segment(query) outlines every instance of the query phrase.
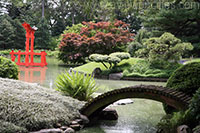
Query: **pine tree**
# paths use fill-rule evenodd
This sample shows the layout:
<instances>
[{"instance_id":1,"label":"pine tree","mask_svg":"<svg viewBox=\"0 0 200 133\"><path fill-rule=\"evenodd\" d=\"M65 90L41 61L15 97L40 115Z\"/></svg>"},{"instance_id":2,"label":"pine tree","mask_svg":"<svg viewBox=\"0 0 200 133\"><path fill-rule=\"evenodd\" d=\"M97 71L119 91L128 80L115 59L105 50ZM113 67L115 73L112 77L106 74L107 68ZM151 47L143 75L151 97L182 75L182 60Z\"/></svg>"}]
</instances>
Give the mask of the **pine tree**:
<instances>
[{"instance_id":1,"label":"pine tree","mask_svg":"<svg viewBox=\"0 0 200 133\"><path fill-rule=\"evenodd\" d=\"M14 33L15 35L13 48L18 49L25 49L25 40L26 42L25 32L24 28L22 26L22 22L19 22L21 21L17 19L11 20L13 19L9 19L9 21L13 26L15 30L14 29Z\"/></svg>"},{"instance_id":2,"label":"pine tree","mask_svg":"<svg viewBox=\"0 0 200 133\"><path fill-rule=\"evenodd\" d=\"M14 42L15 44L14 40L15 36L14 31L15 30L11 23L5 18L7 17L3 17L2 19L1 17L0 30L0 49L9 49L14 48Z\"/></svg>"},{"instance_id":3,"label":"pine tree","mask_svg":"<svg viewBox=\"0 0 200 133\"><path fill-rule=\"evenodd\" d=\"M38 23L37 28L38 28L36 32L35 33L35 48L42 49L50 49L51 41L51 36L48 24L45 18L43 19Z\"/></svg>"}]
</instances>

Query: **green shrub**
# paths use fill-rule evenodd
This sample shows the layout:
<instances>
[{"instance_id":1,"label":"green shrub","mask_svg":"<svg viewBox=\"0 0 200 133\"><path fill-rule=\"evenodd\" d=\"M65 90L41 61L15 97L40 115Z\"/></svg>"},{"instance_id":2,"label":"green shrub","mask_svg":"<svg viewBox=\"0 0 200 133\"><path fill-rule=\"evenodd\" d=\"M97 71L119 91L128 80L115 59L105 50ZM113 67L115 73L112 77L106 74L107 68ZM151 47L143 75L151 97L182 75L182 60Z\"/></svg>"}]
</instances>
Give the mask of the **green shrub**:
<instances>
[{"instance_id":1,"label":"green shrub","mask_svg":"<svg viewBox=\"0 0 200 133\"><path fill-rule=\"evenodd\" d=\"M58 122L62 125L68 125L71 121L80 116L80 114L78 111L83 105L84 103L70 97L64 96L59 92L53 89L45 88L40 86L36 84L28 83L23 82L19 80L0 78L0 132L5 133L10 129L16 129L12 132L18 133L18 131L22 131L25 129L29 131L29 132L47 128L54 128Z\"/></svg>"},{"instance_id":2,"label":"green shrub","mask_svg":"<svg viewBox=\"0 0 200 133\"><path fill-rule=\"evenodd\" d=\"M116 53L112 53L108 56L115 57L117 57L122 60L125 59L129 59L130 58L130 54L125 52L114 52Z\"/></svg>"},{"instance_id":3,"label":"green shrub","mask_svg":"<svg viewBox=\"0 0 200 133\"><path fill-rule=\"evenodd\" d=\"M200 86L200 62L193 62L180 67L175 71L174 72L171 76L167 82L167 87L172 88L190 95L193 95Z\"/></svg>"},{"instance_id":4,"label":"green shrub","mask_svg":"<svg viewBox=\"0 0 200 133\"><path fill-rule=\"evenodd\" d=\"M12 50L1 50L0 52L0 56L8 56L11 51Z\"/></svg>"},{"instance_id":5,"label":"green shrub","mask_svg":"<svg viewBox=\"0 0 200 133\"><path fill-rule=\"evenodd\" d=\"M0 120L0 128L1 126L0 131L2 133L28 133L28 132L25 128L19 127L11 123Z\"/></svg>"},{"instance_id":6,"label":"green shrub","mask_svg":"<svg viewBox=\"0 0 200 133\"><path fill-rule=\"evenodd\" d=\"M88 74L86 76L83 74L76 73L72 71L71 74L67 72L61 74L57 77L56 86L57 86L57 90L62 92L65 95L67 95L77 99L86 101L92 98L92 94L98 89L96 86L95 79L94 81L93 77Z\"/></svg>"},{"instance_id":7,"label":"green shrub","mask_svg":"<svg viewBox=\"0 0 200 133\"><path fill-rule=\"evenodd\" d=\"M8 59L1 56L0 57L0 77L5 78L19 79L18 78L18 67L15 63Z\"/></svg>"},{"instance_id":8,"label":"green shrub","mask_svg":"<svg viewBox=\"0 0 200 133\"><path fill-rule=\"evenodd\" d=\"M136 41L131 41L133 42L127 43L129 44L127 48L128 53L133 57L137 56L136 55L136 51L137 51L142 48L143 48L143 45L140 43Z\"/></svg>"},{"instance_id":9,"label":"green shrub","mask_svg":"<svg viewBox=\"0 0 200 133\"><path fill-rule=\"evenodd\" d=\"M196 121L200 121L200 88L199 88L193 97L190 103L189 108L191 112L191 113L195 118Z\"/></svg>"},{"instance_id":10,"label":"green shrub","mask_svg":"<svg viewBox=\"0 0 200 133\"><path fill-rule=\"evenodd\" d=\"M89 56L89 60L91 61L100 62L107 62L108 60L108 55L94 54L93 54Z\"/></svg>"},{"instance_id":11,"label":"green shrub","mask_svg":"<svg viewBox=\"0 0 200 133\"><path fill-rule=\"evenodd\" d=\"M149 68L150 64L145 60L141 60L139 61L135 64L133 64L129 70L131 72L136 72L142 74L144 74Z\"/></svg>"},{"instance_id":12,"label":"green shrub","mask_svg":"<svg viewBox=\"0 0 200 133\"><path fill-rule=\"evenodd\" d=\"M173 63L165 62L165 66L159 68L158 66L152 66L152 64L146 60L138 60L140 61L136 61L138 62L134 64L129 68L125 70L124 69L123 76L134 77L142 77L149 78L147 77L152 78L169 78L170 76L177 67L181 65Z\"/></svg>"},{"instance_id":13,"label":"green shrub","mask_svg":"<svg viewBox=\"0 0 200 133\"><path fill-rule=\"evenodd\" d=\"M193 47L191 43L187 43L183 42L179 39L174 36L173 34L166 32L159 37L153 37L146 40L143 44L144 44L144 48L143 49L139 49L139 52L135 52L137 53L144 54L142 55L143 57L147 56L148 60L153 62L155 59L156 61L158 60L162 62L163 61L170 61L177 62L184 53L193 49Z\"/></svg>"},{"instance_id":14,"label":"green shrub","mask_svg":"<svg viewBox=\"0 0 200 133\"><path fill-rule=\"evenodd\" d=\"M124 59L128 59L130 58L130 54L129 53L121 52L116 52L109 55L110 56L106 55L98 54L93 54L89 56L89 60L92 61L96 62L100 62L107 68L108 68L105 63L109 63L110 65L109 69L110 68L115 67L117 64L117 63L122 62L120 61ZM114 66L113 65L114 63Z\"/></svg>"},{"instance_id":15,"label":"green shrub","mask_svg":"<svg viewBox=\"0 0 200 133\"><path fill-rule=\"evenodd\" d=\"M109 56L108 58L108 62L111 63L113 63L115 65L121 61L121 59L115 56Z\"/></svg>"}]
</instances>

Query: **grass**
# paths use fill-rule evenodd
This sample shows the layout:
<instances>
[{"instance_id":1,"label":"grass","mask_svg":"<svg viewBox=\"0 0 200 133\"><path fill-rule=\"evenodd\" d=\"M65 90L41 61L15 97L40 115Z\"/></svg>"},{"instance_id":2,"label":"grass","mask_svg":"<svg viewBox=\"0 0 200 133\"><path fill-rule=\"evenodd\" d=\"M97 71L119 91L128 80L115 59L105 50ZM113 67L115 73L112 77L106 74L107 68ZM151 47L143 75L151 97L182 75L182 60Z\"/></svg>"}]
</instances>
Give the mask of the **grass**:
<instances>
[{"instance_id":1,"label":"grass","mask_svg":"<svg viewBox=\"0 0 200 133\"><path fill-rule=\"evenodd\" d=\"M99 67L102 71L106 70L106 68L104 67L102 63L90 62L81 66L77 67L74 68L75 71L78 71L90 74L92 73L94 69ZM117 67L129 67L129 66L134 64L139 60L143 60L139 58L128 58L130 59L123 60L117 64ZM108 63L104 63L108 66L110 65Z\"/></svg>"},{"instance_id":2,"label":"grass","mask_svg":"<svg viewBox=\"0 0 200 133\"><path fill-rule=\"evenodd\" d=\"M55 56L53 57L57 57L58 53L58 51L54 50L56 51L47 50L41 49L43 50L38 49L34 49L35 54L36 53L39 53L44 50L47 54L47 56L51 57ZM0 50L0 55L3 56L9 56L11 51L13 50L10 49L6 49L8 50ZM18 49L14 49L14 52L18 52ZM25 50L21 50L21 52L25 52Z\"/></svg>"},{"instance_id":3,"label":"grass","mask_svg":"<svg viewBox=\"0 0 200 133\"><path fill-rule=\"evenodd\" d=\"M196 58L186 61L186 65L187 63L196 62L200 62L200 58Z\"/></svg>"}]
</instances>

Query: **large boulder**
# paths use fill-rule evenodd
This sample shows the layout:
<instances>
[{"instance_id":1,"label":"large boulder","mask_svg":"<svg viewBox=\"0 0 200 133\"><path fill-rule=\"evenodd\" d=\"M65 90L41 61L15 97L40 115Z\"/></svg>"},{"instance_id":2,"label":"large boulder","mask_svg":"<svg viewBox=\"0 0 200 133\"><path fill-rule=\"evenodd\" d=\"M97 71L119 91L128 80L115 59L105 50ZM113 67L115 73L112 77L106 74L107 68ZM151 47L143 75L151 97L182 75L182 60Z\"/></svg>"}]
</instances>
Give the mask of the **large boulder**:
<instances>
[{"instance_id":1,"label":"large boulder","mask_svg":"<svg viewBox=\"0 0 200 133\"><path fill-rule=\"evenodd\" d=\"M41 129L48 128L55 128L58 123L62 125L69 125L71 121L75 119L80 117L79 110L83 105L84 103L70 97L64 96L55 90L42 87L35 84L27 83L20 81L9 79L0 78L0 116L0 121L4 125L0 124L0 132L6 132L6 128L12 127L11 128L14 132L37 131Z\"/></svg>"}]
</instances>

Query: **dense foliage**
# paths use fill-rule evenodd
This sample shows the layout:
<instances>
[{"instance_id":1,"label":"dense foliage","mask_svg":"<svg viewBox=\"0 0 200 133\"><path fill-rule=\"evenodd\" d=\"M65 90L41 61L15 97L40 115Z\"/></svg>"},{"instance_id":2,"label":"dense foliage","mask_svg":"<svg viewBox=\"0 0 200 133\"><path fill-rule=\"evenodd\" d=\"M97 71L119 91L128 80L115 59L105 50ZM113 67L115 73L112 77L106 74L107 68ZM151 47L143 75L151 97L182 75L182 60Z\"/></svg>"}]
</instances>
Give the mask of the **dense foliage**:
<instances>
[{"instance_id":1,"label":"dense foliage","mask_svg":"<svg viewBox=\"0 0 200 133\"><path fill-rule=\"evenodd\" d=\"M193 62L182 66L175 71L171 76L168 81L166 86L170 88L172 88L181 91L190 95L193 95L200 86L200 62Z\"/></svg>"},{"instance_id":2,"label":"dense foliage","mask_svg":"<svg viewBox=\"0 0 200 133\"><path fill-rule=\"evenodd\" d=\"M130 66L129 68L124 70L123 72L123 76L128 77L140 77L149 78L147 77L152 78L169 78L170 76L174 71L175 70L181 65L179 64L167 62L163 62L166 64L161 67L159 66L161 65L153 65L146 60L138 60L140 61L136 61L138 62Z\"/></svg>"},{"instance_id":3,"label":"dense foliage","mask_svg":"<svg viewBox=\"0 0 200 133\"><path fill-rule=\"evenodd\" d=\"M200 122L200 88L199 88L194 95L190 103L189 107L191 115L193 115L193 118L196 122L196 124L200 124L200 123L197 122Z\"/></svg>"},{"instance_id":4,"label":"dense foliage","mask_svg":"<svg viewBox=\"0 0 200 133\"><path fill-rule=\"evenodd\" d=\"M93 77L88 74L85 76L84 74L76 73L72 71L72 72L69 73L67 72L60 74L57 78L56 84L57 88L57 90L62 92L64 94L80 100L86 101L92 98L92 94L98 89L96 86L95 79L94 81Z\"/></svg>"},{"instance_id":5,"label":"dense foliage","mask_svg":"<svg viewBox=\"0 0 200 133\"><path fill-rule=\"evenodd\" d=\"M49 27L46 19L42 19L42 21L41 19L37 25L37 29L38 28L35 33L35 45L34 45L36 49L50 49L54 50L56 46L56 44L53 44L51 38L50 30L49 30L50 28Z\"/></svg>"},{"instance_id":6,"label":"dense foliage","mask_svg":"<svg viewBox=\"0 0 200 133\"><path fill-rule=\"evenodd\" d=\"M143 43L148 39L151 37L152 37L152 33L148 31L145 29L140 29L137 33L134 38L134 41L130 42L129 43L128 48L127 46L127 50L131 55L131 56L135 57L139 56L142 57L145 55L137 55L137 51L140 49L145 48L145 45Z\"/></svg>"},{"instance_id":7,"label":"dense foliage","mask_svg":"<svg viewBox=\"0 0 200 133\"><path fill-rule=\"evenodd\" d=\"M144 43L145 47L146 48L140 49L137 52L140 57L141 55L145 57L145 55L150 62L154 63L154 61L158 62L159 60L162 65L162 61L168 61L175 62L179 61L181 57L184 53L185 52L193 49L193 46L189 43L185 43L180 40L170 33L164 33L159 37L155 37L147 39Z\"/></svg>"},{"instance_id":8,"label":"dense foliage","mask_svg":"<svg viewBox=\"0 0 200 133\"><path fill-rule=\"evenodd\" d=\"M72 62L84 62L85 58L94 53L103 54L107 54L118 51L122 51L125 50L125 47L128 42L132 41L133 34L130 33L128 29L128 25L122 21L116 20L113 22L100 22L96 23L92 22L84 22L82 23L88 27L86 27L81 28L80 34L74 33L68 33L64 34L60 44L59 47L59 51L60 51L59 55L59 59L63 60L65 62L69 61Z\"/></svg>"},{"instance_id":9,"label":"dense foliage","mask_svg":"<svg viewBox=\"0 0 200 133\"><path fill-rule=\"evenodd\" d=\"M171 1L166 5L162 8L148 8L143 15L141 15L142 20L144 27L151 31L154 35L154 36L158 36L164 33L165 32L169 32L173 34L182 40L186 42L190 42L193 44L194 48L190 55L200 56L199 52L200 50L199 40L200 34L199 27L200 29L200 15L199 11L200 1L194 0L190 0L186 1L182 0L178 0L175 2Z\"/></svg>"},{"instance_id":10,"label":"dense foliage","mask_svg":"<svg viewBox=\"0 0 200 133\"><path fill-rule=\"evenodd\" d=\"M0 57L0 77L5 78L18 79L18 67L15 63L8 59L1 56Z\"/></svg>"}]
</instances>

